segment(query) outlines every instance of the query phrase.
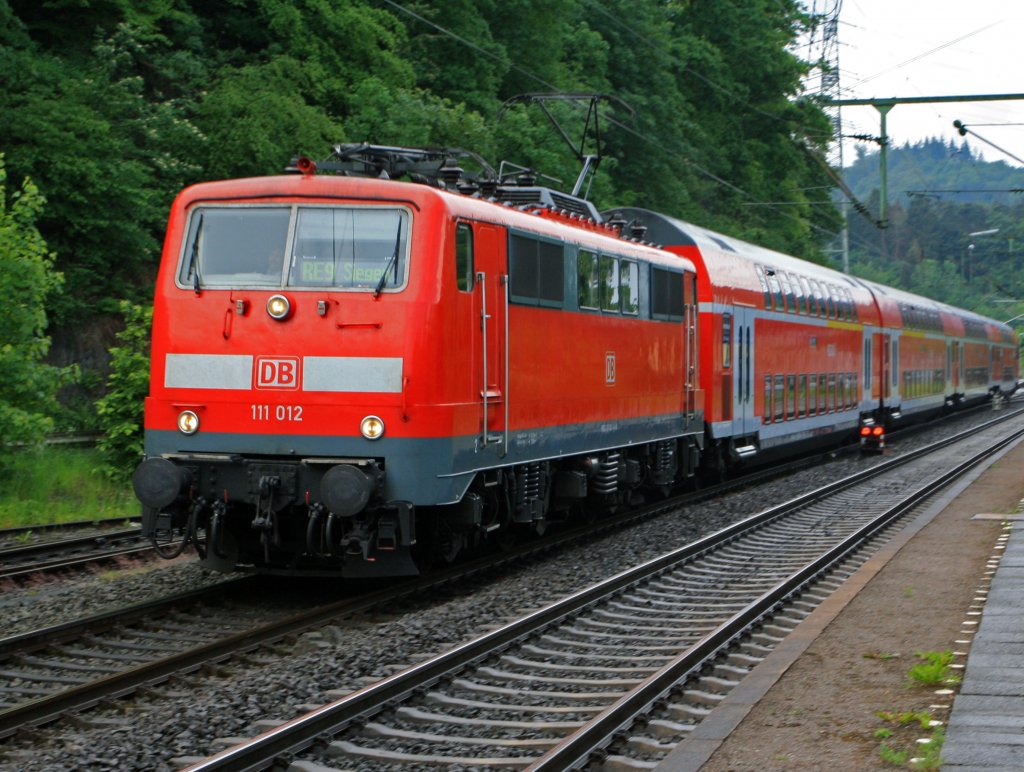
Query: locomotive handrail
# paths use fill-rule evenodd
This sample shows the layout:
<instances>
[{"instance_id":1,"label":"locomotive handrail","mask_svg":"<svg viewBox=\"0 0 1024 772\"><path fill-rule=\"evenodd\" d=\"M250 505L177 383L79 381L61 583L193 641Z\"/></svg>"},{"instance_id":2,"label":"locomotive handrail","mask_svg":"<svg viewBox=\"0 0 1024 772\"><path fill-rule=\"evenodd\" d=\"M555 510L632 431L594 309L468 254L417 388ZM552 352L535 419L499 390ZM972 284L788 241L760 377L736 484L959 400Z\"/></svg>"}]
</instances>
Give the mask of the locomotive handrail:
<instances>
[{"instance_id":1,"label":"locomotive handrail","mask_svg":"<svg viewBox=\"0 0 1024 772\"><path fill-rule=\"evenodd\" d=\"M481 392L483 407L482 435L480 439L480 446L482 450L487 448L489 440L488 426L489 418L488 400L489 396L488 341L488 322L486 284L486 272L476 272L477 285L480 289L481 303L481 341L483 376Z\"/></svg>"},{"instance_id":2,"label":"locomotive handrail","mask_svg":"<svg viewBox=\"0 0 1024 772\"><path fill-rule=\"evenodd\" d=\"M503 309L504 335L503 341L504 359L504 391L503 395L504 405L503 436L503 443L498 455L503 458L507 455L509 444L509 376L510 371L509 360L509 274L501 274L500 281L504 289L502 295L504 303Z\"/></svg>"}]
</instances>

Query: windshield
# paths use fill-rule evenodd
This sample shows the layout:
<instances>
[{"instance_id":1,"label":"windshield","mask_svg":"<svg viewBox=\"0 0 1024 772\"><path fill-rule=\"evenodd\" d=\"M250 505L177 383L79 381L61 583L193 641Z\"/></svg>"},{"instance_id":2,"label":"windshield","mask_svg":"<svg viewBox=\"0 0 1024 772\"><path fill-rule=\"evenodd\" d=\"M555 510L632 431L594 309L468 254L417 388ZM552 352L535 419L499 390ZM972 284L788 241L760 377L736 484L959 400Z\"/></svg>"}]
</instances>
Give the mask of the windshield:
<instances>
[{"instance_id":1,"label":"windshield","mask_svg":"<svg viewBox=\"0 0 1024 772\"><path fill-rule=\"evenodd\" d=\"M191 288L212 287L281 287L379 290L399 287L405 283L410 213L403 209L379 207L203 206L192 211L178 275L179 285Z\"/></svg>"}]
</instances>

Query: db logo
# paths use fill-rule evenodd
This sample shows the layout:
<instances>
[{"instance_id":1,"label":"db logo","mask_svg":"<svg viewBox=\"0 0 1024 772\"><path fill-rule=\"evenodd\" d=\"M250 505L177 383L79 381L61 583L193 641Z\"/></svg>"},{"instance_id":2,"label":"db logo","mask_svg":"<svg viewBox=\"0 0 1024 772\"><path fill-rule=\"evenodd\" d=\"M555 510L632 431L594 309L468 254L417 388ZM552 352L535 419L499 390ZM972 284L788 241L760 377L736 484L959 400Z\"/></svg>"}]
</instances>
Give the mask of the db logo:
<instances>
[{"instance_id":1,"label":"db logo","mask_svg":"<svg viewBox=\"0 0 1024 772\"><path fill-rule=\"evenodd\" d=\"M257 357L255 364L255 387L261 389L297 390L299 386L299 361L297 357Z\"/></svg>"}]
</instances>

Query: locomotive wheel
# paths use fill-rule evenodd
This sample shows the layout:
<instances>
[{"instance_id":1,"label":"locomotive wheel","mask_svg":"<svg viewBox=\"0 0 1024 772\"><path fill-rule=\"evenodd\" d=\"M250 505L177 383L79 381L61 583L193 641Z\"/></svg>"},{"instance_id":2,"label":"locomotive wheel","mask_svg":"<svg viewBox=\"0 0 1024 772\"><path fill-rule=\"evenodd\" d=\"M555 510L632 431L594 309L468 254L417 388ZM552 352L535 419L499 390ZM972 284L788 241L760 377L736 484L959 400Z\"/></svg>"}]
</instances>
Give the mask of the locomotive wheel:
<instances>
[{"instance_id":1,"label":"locomotive wheel","mask_svg":"<svg viewBox=\"0 0 1024 772\"><path fill-rule=\"evenodd\" d=\"M435 512L429 518L421 516L417 530L417 542L414 548L414 560L421 571L425 572L436 566L450 564L455 560L465 546L465 539L463 535L456 532Z\"/></svg>"},{"instance_id":2,"label":"locomotive wheel","mask_svg":"<svg viewBox=\"0 0 1024 772\"><path fill-rule=\"evenodd\" d=\"M438 538L435 544L435 553L440 560L447 564L453 563L465 547L465 535L454 531L447 524L442 521L439 525L438 532Z\"/></svg>"}]
</instances>

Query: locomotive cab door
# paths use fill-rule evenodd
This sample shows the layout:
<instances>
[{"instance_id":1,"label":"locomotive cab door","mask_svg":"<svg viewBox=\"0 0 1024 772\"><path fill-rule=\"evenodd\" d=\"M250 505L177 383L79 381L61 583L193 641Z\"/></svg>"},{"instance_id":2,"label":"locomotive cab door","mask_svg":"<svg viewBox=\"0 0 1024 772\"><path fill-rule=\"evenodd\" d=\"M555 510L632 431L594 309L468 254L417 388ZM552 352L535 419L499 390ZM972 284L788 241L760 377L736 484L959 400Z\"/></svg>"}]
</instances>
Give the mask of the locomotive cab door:
<instances>
[{"instance_id":1,"label":"locomotive cab door","mask_svg":"<svg viewBox=\"0 0 1024 772\"><path fill-rule=\"evenodd\" d=\"M731 346L732 382L732 410L733 434L742 436L755 434L758 430L759 425L754 406L754 308L734 306L732 315ZM723 340L723 350L726 345Z\"/></svg>"},{"instance_id":2,"label":"locomotive cab door","mask_svg":"<svg viewBox=\"0 0 1024 772\"><path fill-rule=\"evenodd\" d=\"M508 355L507 351L509 290L504 231L496 226L478 223L474 227L474 339L478 352L479 370L476 376L481 410L481 428L477 443L478 449L492 451L503 457L507 452L508 430Z\"/></svg>"}]
</instances>

